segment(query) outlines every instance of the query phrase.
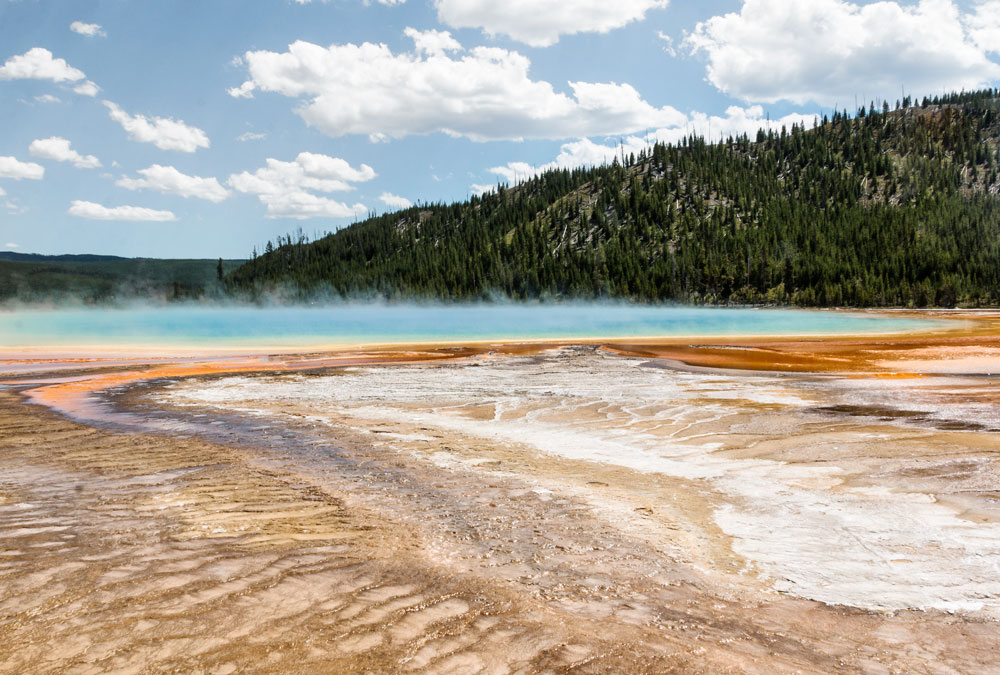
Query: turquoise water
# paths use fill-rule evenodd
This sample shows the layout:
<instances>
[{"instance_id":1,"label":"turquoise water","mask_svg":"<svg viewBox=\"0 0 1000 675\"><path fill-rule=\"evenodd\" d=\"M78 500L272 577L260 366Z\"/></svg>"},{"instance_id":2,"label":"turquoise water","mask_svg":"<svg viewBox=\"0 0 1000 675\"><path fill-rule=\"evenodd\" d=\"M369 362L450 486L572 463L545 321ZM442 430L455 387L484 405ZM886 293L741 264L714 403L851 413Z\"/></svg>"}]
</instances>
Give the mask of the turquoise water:
<instances>
[{"instance_id":1,"label":"turquoise water","mask_svg":"<svg viewBox=\"0 0 1000 675\"><path fill-rule=\"evenodd\" d=\"M226 308L186 307L114 310L96 309L0 312L0 347L79 345L264 346L301 346L340 343L432 342L442 341L559 338L759 335L868 334L924 330L937 327L943 322L904 318L893 318L838 312L701 308L678 308L620 305L499 305L449 306L349 305L317 308Z\"/></svg>"}]
</instances>

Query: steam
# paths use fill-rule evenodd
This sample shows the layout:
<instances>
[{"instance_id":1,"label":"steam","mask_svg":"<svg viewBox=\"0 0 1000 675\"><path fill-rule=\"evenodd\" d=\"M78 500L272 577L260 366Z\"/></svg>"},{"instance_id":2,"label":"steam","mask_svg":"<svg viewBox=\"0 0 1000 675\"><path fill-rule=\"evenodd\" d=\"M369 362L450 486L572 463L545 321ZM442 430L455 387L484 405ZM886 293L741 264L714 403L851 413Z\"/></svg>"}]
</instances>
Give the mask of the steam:
<instances>
[{"instance_id":1,"label":"steam","mask_svg":"<svg viewBox=\"0 0 1000 675\"><path fill-rule=\"evenodd\" d=\"M93 345L155 347L311 348L350 344L427 343L488 341L625 339L667 337L828 334L874 334L936 328L940 322L835 312L674 307L670 308L612 302L544 304L504 303L441 304L435 303L350 302L309 307L193 303L155 306L141 303L118 309L60 308L48 311L0 312L0 347L29 347Z\"/></svg>"}]
</instances>

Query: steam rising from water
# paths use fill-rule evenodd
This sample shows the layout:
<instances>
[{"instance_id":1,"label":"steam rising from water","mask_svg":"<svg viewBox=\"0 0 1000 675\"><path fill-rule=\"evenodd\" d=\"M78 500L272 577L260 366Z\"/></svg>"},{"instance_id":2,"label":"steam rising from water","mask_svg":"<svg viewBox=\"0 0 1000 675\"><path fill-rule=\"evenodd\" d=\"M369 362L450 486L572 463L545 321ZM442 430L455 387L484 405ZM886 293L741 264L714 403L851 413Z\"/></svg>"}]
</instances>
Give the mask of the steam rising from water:
<instances>
[{"instance_id":1,"label":"steam rising from water","mask_svg":"<svg viewBox=\"0 0 1000 675\"><path fill-rule=\"evenodd\" d=\"M173 346L296 347L348 343L431 342L510 339L619 338L685 336L847 334L899 332L933 328L937 322L838 312L702 308L570 303L564 304L485 304L461 305L347 304L316 307L252 307L187 305L167 308L135 307L120 310L94 309L0 312L0 347L91 344Z\"/></svg>"}]
</instances>

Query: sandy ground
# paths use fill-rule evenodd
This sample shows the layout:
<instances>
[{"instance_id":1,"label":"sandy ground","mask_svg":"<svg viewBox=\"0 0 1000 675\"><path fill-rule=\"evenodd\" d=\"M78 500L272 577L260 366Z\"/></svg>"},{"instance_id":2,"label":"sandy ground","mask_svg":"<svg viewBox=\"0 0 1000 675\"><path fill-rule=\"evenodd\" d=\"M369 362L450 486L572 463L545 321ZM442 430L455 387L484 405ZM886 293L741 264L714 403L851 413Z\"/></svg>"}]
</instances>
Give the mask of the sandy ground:
<instances>
[{"instance_id":1,"label":"sandy ground","mask_svg":"<svg viewBox=\"0 0 1000 675\"><path fill-rule=\"evenodd\" d=\"M994 646L1000 632L1000 476L996 460L1000 410L992 367L1000 358L991 323L960 334L901 338L574 346L545 345L435 349L167 362L44 362L20 357L0 394L0 671L5 672L929 672L996 672L1000 665Z\"/></svg>"}]
</instances>

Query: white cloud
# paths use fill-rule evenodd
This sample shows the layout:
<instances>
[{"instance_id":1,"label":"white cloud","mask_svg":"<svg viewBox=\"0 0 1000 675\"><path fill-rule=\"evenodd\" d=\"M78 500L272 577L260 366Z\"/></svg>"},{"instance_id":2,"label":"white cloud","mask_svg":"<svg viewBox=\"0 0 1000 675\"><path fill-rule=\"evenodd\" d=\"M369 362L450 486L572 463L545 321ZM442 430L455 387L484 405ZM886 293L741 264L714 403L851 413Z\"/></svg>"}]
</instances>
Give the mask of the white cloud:
<instances>
[{"instance_id":1,"label":"white cloud","mask_svg":"<svg viewBox=\"0 0 1000 675\"><path fill-rule=\"evenodd\" d=\"M244 57L251 77L244 84L229 91L232 96L250 97L257 90L279 93L289 97L305 99L295 111L310 125L333 137L361 133L375 140L441 132L478 141L579 137L633 132L643 128L669 126L684 117L672 107L657 108L647 102L629 84L569 82L572 94L556 92L551 83L529 78L530 61L520 53L484 47L459 51L439 34L432 38L417 31L406 31L421 47L409 53L393 54L385 44L333 45L328 48L302 41L294 42L284 54L266 51L248 52ZM446 45L457 55L426 51L433 45Z\"/></svg>"},{"instance_id":2,"label":"white cloud","mask_svg":"<svg viewBox=\"0 0 1000 675\"><path fill-rule=\"evenodd\" d=\"M6 194L5 190L1 187L0 188L0 197L6 196Z\"/></svg>"},{"instance_id":3,"label":"white cloud","mask_svg":"<svg viewBox=\"0 0 1000 675\"><path fill-rule=\"evenodd\" d=\"M253 92L256 88L257 85L252 81L248 80L243 83L238 87L227 88L227 93L234 98L244 98L248 99L253 98Z\"/></svg>"},{"instance_id":4,"label":"white cloud","mask_svg":"<svg viewBox=\"0 0 1000 675\"><path fill-rule=\"evenodd\" d=\"M379 4L389 6L394 6L404 4L407 0L373 0ZM293 0L298 4L308 4L313 0ZM367 6L371 4L372 0L364 0L363 4ZM322 0L325 4L328 0Z\"/></svg>"},{"instance_id":5,"label":"white cloud","mask_svg":"<svg viewBox=\"0 0 1000 675\"><path fill-rule=\"evenodd\" d=\"M301 152L292 163L268 158L265 166L252 173L246 171L231 175L227 182L230 187L241 193L256 195L267 208L266 215L271 218L295 218L300 219L318 217L340 218L360 215L367 212L367 207L362 204L348 205L313 193L354 190L351 183L371 181L377 174L370 166L362 164L356 169L343 159L313 153Z\"/></svg>"},{"instance_id":6,"label":"white cloud","mask_svg":"<svg viewBox=\"0 0 1000 675\"><path fill-rule=\"evenodd\" d=\"M91 97L95 97L100 90L100 88L93 81L88 80L72 88L75 93Z\"/></svg>"},{"instance_id":7,"label":"white cloud","mask_svg":"<svg viewBox=\"0 0 1000 675\"><path fill-rule=\"evenodd\" d=\"M217 203L226 199L230 193L213 177L202 177L186 175L173 167L155 164L137 172L142 178L132 178L124 177L116 181L116 185L130 190L151 189L167 194L175 194L186 198L193 197Z\"/></svg>"},{"instance_id":8,"label":"white cloud","mask_svg":"<svg viewBox=\"0 0 1000 675\"><path fill-rule=\"evenodd\" d=\"M657 36L664 44L663 49L670 57L677 57L677 51L672 37L662 31L657 31Z\"/></svg>"},{"instance_id":9,"label":"white cloud","mask_svg":"<svg viewBox=\"0 0 1000 675\"><path fill-rule=\"evenodd\" d=\"M510 184L517 184L552 169L570 169L608 164L622 156L636 155L656 142L675 143L692 134L716 141L722 138L735 137L747 134L753 140L758 130L770 127L776 131L783 126L789 129L794 124L811 128L815 120L814 115L792 114L768 122L762 107L756 106L745 108L734 106L727 109L725 117L707 115L697 112L691 113L685 124L651 131L648 137L630 136L620 139L618 143L606 145L585 138L562 145L558 156L553 161L538 165L522 162L513 162L487 170ZM475 184L471 187L479 194L492 190L494 186L488 186Z\"/></svg>"},{"instance_id":10,"label":"white cloud","mask_svg":"<svg viewBox=\"0 0 1000 675\"><path fill-rule=\"evenodd\" d=\"M439 21L455 28L480 28L489 35L503 34L533 47L544 47L556 43L562 35L581 33L605 33L644 18L648 10L666 7L669 0L537 0L435 0Z\"/></svg>"},{"instance_id":11,"label":"white cloud","mask_svg":"<svg viewBox=\"0 0 1000 675\"><path fill-rule=\"evenodd\" d=\"M267 133L256 132L252 132L248 131L238 136L236 140L241 142L245 142L255 140L262 140L267 137Z\"/></svg>"},{"instance_id":12,"label":"white cloud","mask_svg":"<svg viewBox=\"0 0 1000 675\"><path fill-rule=\"evenodd\" d=\"M260 200L267 205L266 215L270 218L290 218L299 220L319 217L326 218L344 218L362 215L367 212L367 207L359 203L352 206L327 198L318 196L307 192L300 191L271 195L259 195Z\"/></svg>"},{"instance_id":13,"label":"white cloud","mask_svg":"<svg viewBox=\"0 0 1000 675\"><path fill-rule=\"evenodd\" d=\"M29 209L25 207L20 206L15 200L8 200L4 202L4 207L6 208L9 215L20 215L26 213Z\"/></svg>"},{"instance_id":14,"label":"white cloud","mask_svg":"<svg viewBox=\"0 0 1000 675\"><path fill-rule=\"evenodd\" d=\"M61 162L71 162L78 168L88 169L101 167L102 165L98 158L92 155L82 155L70 147L70 141L64 138L54 136L46 139L35 139L29 146L29 153L34 156Z\"/></svg>"},{"instance_id":15,"label":"white cloud","mask_svg":"<svg viewBox=\"0 0 1000 675\"><path fill-rule=\"evenodd\" d=\"M412 202L404 197L387 192L383 192L380 196L379 199L389 207L400 209L405 209L412 206Z\"/></svg>"},{"instance_id":16,"label":"white cloud","mask_svg":"<svg viewBox=\"0 0 1000 675\"><path fill-rule=\"evenodd\" d=\"M44 48L36 47L29 50L24 54L10 57L0 69L0 80L31 79L52 81L57 83L68 82L75 82L85 78L85 74L81 71L68 65L64 59L54 58L50 51Z\"/></svg>"},{"instance_id":17,"label":"white cloud","mask_svg":"<svg viewBox=\"0 0 1000 675\"><path fill-rule=\"evenodd\" d=\"M407 27L404 31L405 35L414 41L416 52L431 55L436 55L451 51L459 51L463 49L460 43L451 36L450 32L433 30L419 31L411 27Z\"/></svg>"},{"instance_id":18,"label":"white cloud","mask_svg":"<svg viewBox=\"0 0 1000 675\"><path fill-rule=\"evenodd\" d=\"M348 191L354 188L343 178L319 175L307 171L302 161L287 162L268 157L265 167L257 170L252 174L246 171L231 175L228 181L229 185L240 192L259 195L284 193L293 190L305 189L323 192ZM300 157L309 153L300 153Z\"/></svg>"},{"instance_id":19,"label":"white cloud","mask_svg":"<svg viewBox=\"0 0 1000 675\"><path fill-rule=\"evenodd\" d=\"M11 156L0 156L0 178L26 179L38 180L43 178L44 174L44 167L36 163L28 162L22 162Z\"/></svg>"},{"instance_id":20,"label":"white cloud","mask_svg":"<svg viewBox=\"0 0 1000 675\"><path fill-rule=\"evenodd\" d=\"M11 249L19 248L19 245L15 243L7 243L3 246L6 248Z\"/></svg>"},{"instance_id":21,"label":"white cloud","mask_svg":"<svg viewBox=\"0 0 1000 675\"><path fill-rule=\"evenodd\" d=\"M684 42L694 53L703 52L708 58L707 79L722 92L748 101L771 102L785 100L801 104L812 100L824 105L851 102L855 95L870 99L898 94L901 86L917 94L975 88L1000 77L1000 66L990 61L964 30L961 15L951 0L923 0L907 7L891 0L861 5L844 0L745 0L740 12L716 16L699 24Z\"/></svg>"},{"instance_id":22,"label":"white cloud","mask_svg":"<svg viewBox=\"0 0 1000 675\"><path fill-rule=\"evenodd\" d=\"M86 23L79 21L74 21L69 26L70 30L81 35L92 37L105 37L106 33L103 29L101 25L94 23Z\"/></svg>"},{"instance_id":23,"label":"white cloud","mask_svg":"<svg viewBox=\"0 0 1000 675\"><path fill-rule=\"evenodd\" d=\"M370 166L363 164L357 169L351 167L349 163L342 159L330 157L325 155L303 152L297 156L296 161L304 170L307 175L330 180L340 180L350 182L366 182L375 178L377 174Z\"/></svg>"},{"instance_id":24,"label":"white cloud","mask_svg":"<svg viewBox=\"0 0 1000 675\"><path fill-rule=\"evenodd\" d=\"M108 108L111 119L119 123L132 140L151 143L161 150L175 150L185 152L194 152L199 148L209 148L210 144L208 137L201 129L186 124L181 120L157 117L147 118L142 115L130 116L112 101L103 101L104 105Z\"/></svg>"},{"instance_id":25,"label":"white cloud","mask_svg":"<svg viewBox=\"0 0 1000 675\"><path fill-rule=\"evenodd\" d=\"M1000 53L1000 0L981 0L977 5L974 12L966 16L965 22L971 38L978 47L988 52Z\"/></svg>"},{"instance_id":26,"label":"white cloud","mask_svg":"<svg viewBox=\"0 0 1000 675\"><path fill-rule=\"evenodd\" d=\"M42 94L44 95L35 96L34 99L36 102L43 103L59 103L62 101L57 97L50 94Z\"/></svg>"},{"instance_id":27,"label":"white cloud","mask_svg":"<svg viewBox=\"0 0 1000 675\"><path fill-rule=\"evenodd\" d=\"M127 206L107 207L97 203L87 201L73 200L67 212L71 215L92 220L118 221L157 222L175 221L177 217L170 211L157 210L136 206Z\"/></svg>"},{"instance_id":28,"label":"white cloud","mask_svg":"<svg viewBox=\"0 0 1000 675\"><path fill-rule=\"evenodd\" d=\"M691 113L684 128L661 129L652 133L656 140L667 143L676 143L691 134L704 137L712 143L731 136L736 137L746 133L753 141L758 130L772 129L778 131L783 127L789 129L794 125L804 126L808 129L813 127L818 120L816 114L791 113L779 118L770 119L762 106L757 105L744 108L733 106L727 108L725 117L707 115L696 111Z\"/></svg>"}]
</instances>

